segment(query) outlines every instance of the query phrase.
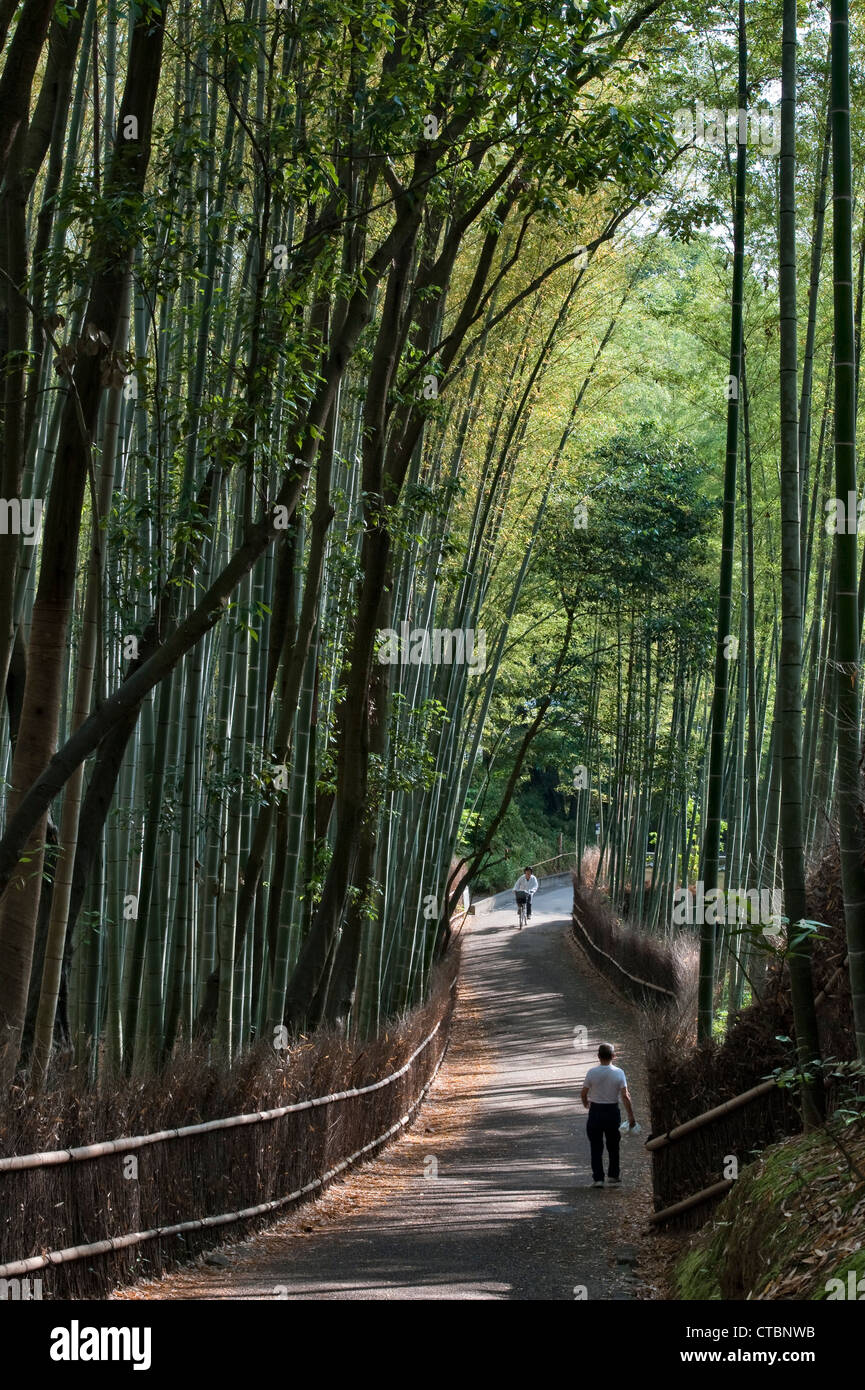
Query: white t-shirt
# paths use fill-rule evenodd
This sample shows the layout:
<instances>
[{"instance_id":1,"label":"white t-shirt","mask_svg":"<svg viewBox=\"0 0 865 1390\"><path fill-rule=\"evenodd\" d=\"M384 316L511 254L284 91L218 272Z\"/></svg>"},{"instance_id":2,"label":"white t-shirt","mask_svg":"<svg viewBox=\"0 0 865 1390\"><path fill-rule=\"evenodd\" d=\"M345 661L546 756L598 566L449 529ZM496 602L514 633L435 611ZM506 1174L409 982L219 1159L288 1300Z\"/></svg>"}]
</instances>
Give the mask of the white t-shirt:
<instances>
[{"instance_id":1,"label":"white t-shirt","mask_svg":"<svg viewBox=\"0 0 865 1390\"><path fill-rule=\"evenodd\" d=\"M513 892L523 891L533 895L538 889L539 885L536 877L533 873L528 880L525 875L521 875L514 886Z\"/></svg>"},{"instance_id":2,"label":"white t-shirt","mask_svg":"<svg viewBox=\"0 0 865 1390\"><path fill-rule=\"evenodd\" d=\"M627 1086L626 1076L621 1068L610 1063L593 1066L587 1072L584 1084L588 1089L588 1101L600 1104L618 1104L621 1090Z\"/></svg>"}]
</instances>

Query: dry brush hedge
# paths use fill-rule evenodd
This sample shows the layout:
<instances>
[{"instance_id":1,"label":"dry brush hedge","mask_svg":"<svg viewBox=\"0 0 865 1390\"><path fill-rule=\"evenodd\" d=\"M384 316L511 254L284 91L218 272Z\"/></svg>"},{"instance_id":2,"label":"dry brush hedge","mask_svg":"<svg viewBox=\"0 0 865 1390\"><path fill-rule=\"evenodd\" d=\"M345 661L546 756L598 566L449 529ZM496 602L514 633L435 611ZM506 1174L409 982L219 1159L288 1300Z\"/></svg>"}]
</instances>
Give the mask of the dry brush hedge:
<instances>
[{"instance_id":1,"label":"dry brush hedge","mask_svg":"<svg viewBox=\"0 0 865 1390\"><path fill-rule=\"evenodd\" d=\"M78 1091L73 1079L37 1100L15 1091L0 1118L0 1157L80 1147L117 1135L141 1136L233 1115L256 1113L368 1086L396 1073L418 1052L403 1074L369 1093L243 1125L174 1138L75 1162L0 1172L0 1275L40 1277L46 1299L103 1297L119 1283L160 1273L217 1244L226 1225L209 1225L26 1271L7 1267L54 1252L270 1205L285 1210L284 1198L310 1186L315 1196L323 1178L363 1148L372 1157L381 1139L412 1111L443 1059L454 1005L458 957L453 951L438 969L429 1001L373 1039L358 1042L321 1032L282 1055L263 1042L225 1074L192 1052L179 1056L160 1077L119 1082L96 1094ZM269 1210L227 1224L231 1236L241 1235L274 1218Z\"/></svg>"},{"instance_id":2,"label":"dry brush hedge","mask_svg":"<svg viewBox=\"0 0 865 1390\"><path fill-rule=\"evenodd\" d=\"M676 1003L692 990L695 970L694 952L681 940L669 941L621 924L604 894L580 884L574 873L573 936L590 961L620 993L635 1003L655 1005Z\"/></svg>"},{"instance_id":3,"label":"dry brush hedge","mask_svg":"<svg viewBox=\"0 0 865 1390\"><path fill-rule=\"evenodd\" d=\"M723 1044L715 1041L695 1045L693 1010L682 1011L668 1010L647 1018L644 1025L652 1136L660 1136L759 1085L773 1070L789 1063L789 1052L767 1029L759 1009L747 1009L732 1025ZM740 1168L752 1161L755 1152L784 1134L795 1132L801 1123L789 1092L774 1088L742 1107L730 1111L653 1152L654 1205L657 1212L730 1176L729 1158L734 1158ZM676 1224L693 1229L707 1219L715 1204L712 1200L676 1218Z\"/></svg>"}]
</instances>

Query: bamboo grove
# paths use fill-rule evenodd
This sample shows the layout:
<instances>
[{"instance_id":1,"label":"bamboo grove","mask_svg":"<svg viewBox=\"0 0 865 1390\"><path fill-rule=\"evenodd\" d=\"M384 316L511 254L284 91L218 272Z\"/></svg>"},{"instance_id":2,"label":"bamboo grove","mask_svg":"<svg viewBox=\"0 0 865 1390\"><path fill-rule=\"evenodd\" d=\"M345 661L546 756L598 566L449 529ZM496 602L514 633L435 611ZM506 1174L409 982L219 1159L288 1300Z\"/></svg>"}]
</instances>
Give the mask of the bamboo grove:
<instances>
[{"instance_id":1,"label":"bamboo grove","mask_svg":"<svg viewBox=\"0 0 865 1390\"><path fill-rule=\"evenodd\" d=\"M769 12L739 3L721 28L701 27L698 61L676 130L690 144L672 179L680 196L629 251L638 307L626 310L619 328L639 366L612 372L616 392L643 372L652 378L646 426L634 429L634 413L617 408L616 431L577 465L551 546L554 574L576 577L583 615L576 711L563 714L545 756L576 763L572 801L577 867L640 926L670 934L689 927L700 936L699 1034L706 1040L747 997L757 998L768 954L782 953L790 972L800 1062L819 1058L809 950L822 924L807 919L806 874L829 846L838 843L858 1051L862 1058L862 710L860 655L865 584L856 462L865 248L861 172L862 15L859 7L808 8L787 2ZM572 532L567 512L579 498L583 531ZM664 338L664 352L642 338L648 323ZM719 289L723 283L728 337L722 338ZM712 522L698 514L707 503L716 509ZM670 362L671 346L692 370Z\"/></svg>"},{"instance_id":2,"label":"bamboo grove","mask_svg":"<svg viewBox=\"0 0 865 1390\"><path fill-rule=\"evenodd\" d=\"M862 88L855 6L851 55L818 5L796 5L578 4L348 0L207 0L202 4L26 1L2 6L0 254L3 474L0 526L0 665L6 696L0 740L6 807L0 846L0 1025L4 1083L23 1066L38 1087L59 1050L93 1080L159 1066L176 1046L198 1037L226 1064L256 1038L328 1025L370 1033L423 997L464 886L508 851L515 798L544 758L567 772L574 852L636 923L669 933L683 884L784 891L784 950L802 938L804 871L840 825L851 972L861 972L859 770L862 565L856 530L826 529L827 502L856 493L856 422L865 246L848 84ZM701 1031L752 987L766 944L758 923L702 925ZM779 108L780 141L736 118L707 142L681 116L708 107L751 113ZM802 1055L812 1049L805 947L791 952Z\"/></svg>"},{"instance_id":3,"label":"bamboo grove","mask_svg":"<svg viewBox=\"0 0 865 1390\"><path fill-rule=\"evenodd\" d=\"M452 636L479 633L521 438L558 333L583 292L587 265L653 189L677 153L670 129L646 94L623 91L631 51L657 2L619 18L607 7L340 4L70 5L28 1L9 15L0 104L3 113L4 507L2 583L6 820L0 856L0 1018L6 1079L24 1059L38 1084L58 1043L91 1072L158 1064L179 1039L205 1035L225 1060L262 1031L348 1021L366 1030L423 995L432 960L448 934L448 877L464 799L509 625L506 612L489 635L489 660L380 660L381 632L441 624ZM514 323L527 336L506 379L485 379L485 361L513 346Z\"/></svg>"}]
</instances>

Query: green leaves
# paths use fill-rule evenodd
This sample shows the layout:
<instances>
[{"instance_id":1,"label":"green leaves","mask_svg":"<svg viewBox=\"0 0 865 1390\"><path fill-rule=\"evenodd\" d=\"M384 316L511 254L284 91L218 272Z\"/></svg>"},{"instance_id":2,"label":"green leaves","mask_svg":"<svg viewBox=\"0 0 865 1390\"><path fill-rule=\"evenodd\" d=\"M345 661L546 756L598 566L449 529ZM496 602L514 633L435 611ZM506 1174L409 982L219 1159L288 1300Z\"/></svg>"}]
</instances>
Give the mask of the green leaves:
<instances>
[{"instance_id":1,"label":"green leaves","mask_svg":"<svg viewBox=\"0 0 865 1390\"><path fill-rule=\"evenodd\" d=\"M66 28L77 18L77 12L74 0L57 0L54 9L53 15L54 19L61 27Z\"/></svg>"},{"instance_id":2,"label":"green leaves","mask_svg":"<svg viewBox=\"0 0 865 1390\"><path fill-rule=\"evenodd\" d=\"M622 604L648 609L654 596L668 599L701 560L708 530L717 507L703 495L704 469L688 445L672 443L646 422L632 435L620 435L596 451L589 463L594 475L586 494L587 520L586 527L573 526L575 498L564 494L547 535L546 561L573 599L589 608L612 609ZM663 630L663 620L657 612L651 619L658 636ZM694 585L695 615L700 611L699 591Z\"/></svg>"}]
</instances>

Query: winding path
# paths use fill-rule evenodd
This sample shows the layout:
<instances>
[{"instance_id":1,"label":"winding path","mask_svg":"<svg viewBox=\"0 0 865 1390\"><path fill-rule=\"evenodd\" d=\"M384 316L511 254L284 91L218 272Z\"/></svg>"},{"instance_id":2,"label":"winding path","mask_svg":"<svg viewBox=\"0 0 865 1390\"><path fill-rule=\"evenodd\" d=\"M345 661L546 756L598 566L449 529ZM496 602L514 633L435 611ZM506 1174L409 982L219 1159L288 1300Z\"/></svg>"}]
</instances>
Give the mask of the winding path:
<instances>
[{"instance_id":1,"label":"winding path","mask_svg":"<svg viewBox=\"0 0 865 1390\"><path fill-rule=\"evenodd\" d=\"M579 1087L602 1039L613 1041L627 1073L638 1114L645 1117L637 1025L634 1015L589 971L567 940L571 890L569 885L540 888L531 925L518 933L510 893L480 903L463 937L464 987L451 1051L411 1133L304 1211L216 1256L216 1264L178 1272L126 1297L270 1299L449 1299L590 1300L634 1297L626 1267L616 1263L623 1204L634 1204L647 1182L649 1158L639 1140L624 1140L621 1189L592 1189ZM467 1011L481 1027L467 1030L459 1018ZM575 1044L574 1029L583 1025L588 1042Z\"/></svg>"}]
</instances>

